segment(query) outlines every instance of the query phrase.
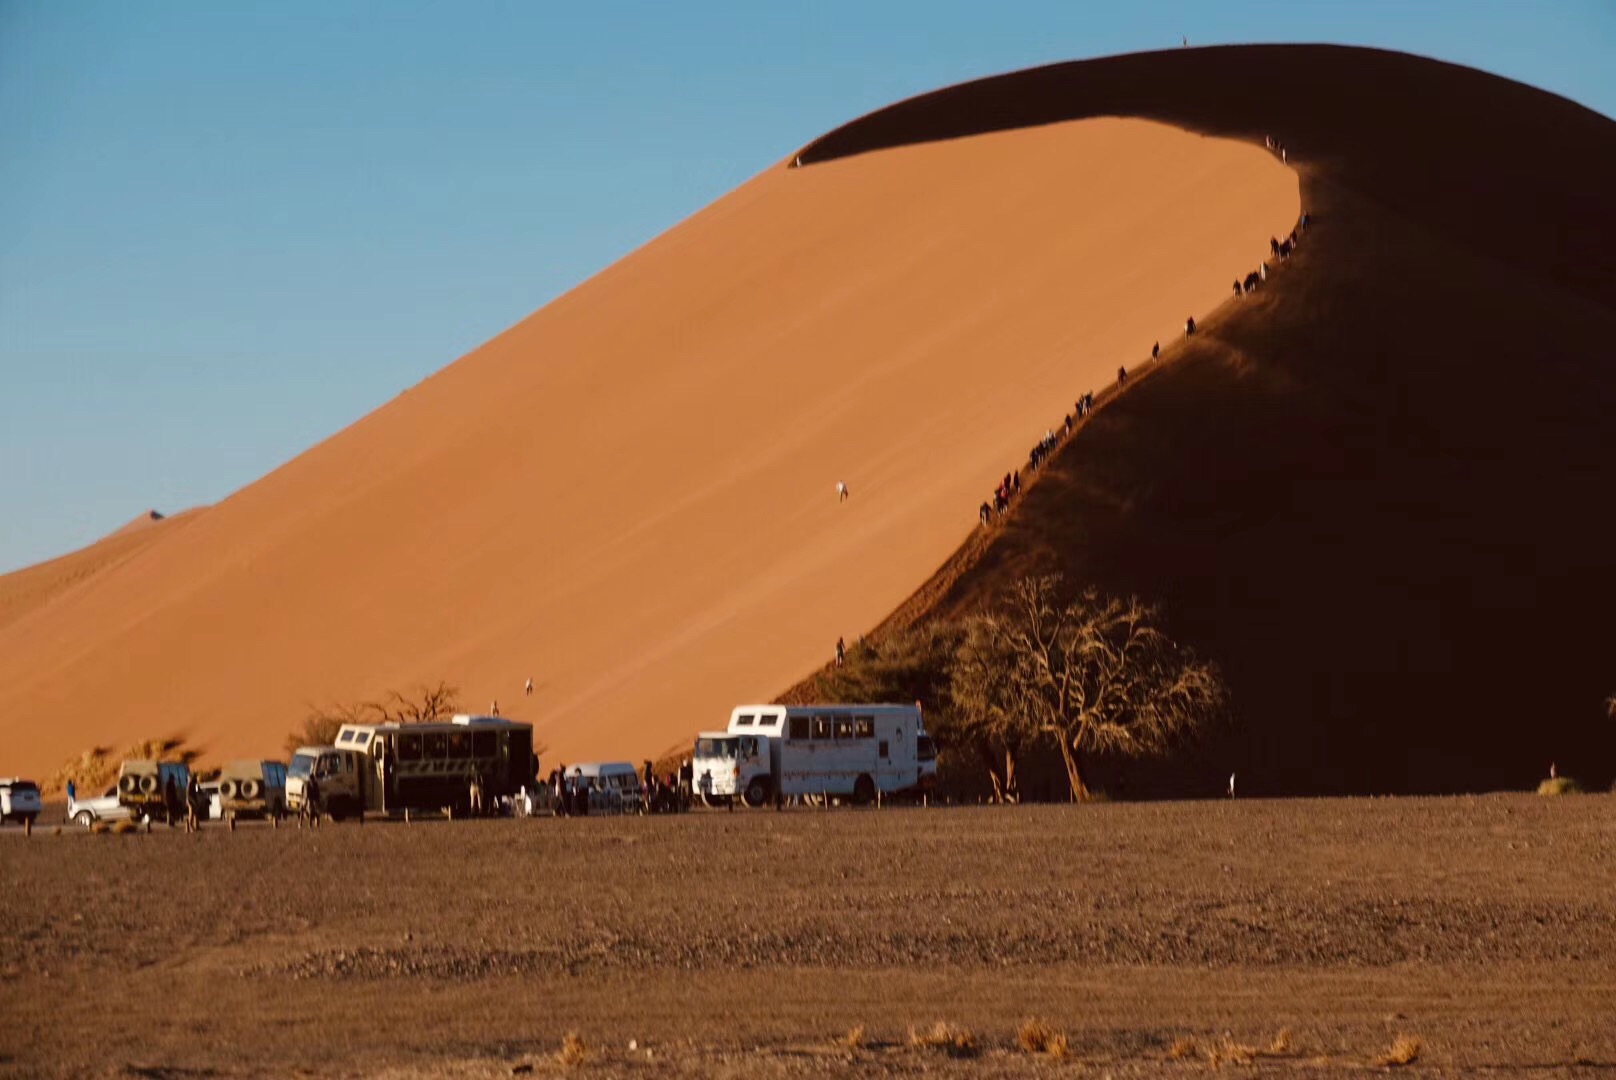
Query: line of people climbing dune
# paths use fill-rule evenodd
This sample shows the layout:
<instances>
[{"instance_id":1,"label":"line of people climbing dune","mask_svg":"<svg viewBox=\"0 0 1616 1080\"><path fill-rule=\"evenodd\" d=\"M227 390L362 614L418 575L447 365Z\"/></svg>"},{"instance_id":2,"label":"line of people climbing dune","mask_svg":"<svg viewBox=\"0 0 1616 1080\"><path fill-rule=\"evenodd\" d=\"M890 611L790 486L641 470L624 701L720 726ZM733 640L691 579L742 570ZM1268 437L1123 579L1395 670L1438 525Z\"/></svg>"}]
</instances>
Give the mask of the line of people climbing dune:
<instances>
[{"instance_id":1,"label":"line of people climbing dune","mask_svg":"<svg viewBox=\"0 0 1616 1080\"><path fill-rule=\"evenodd\" d=\"M1037 471L1054 451L1095 408L1094 392L1087 392L1077 399L1072 413L1064 417L1060 431L1048 429L1030 451L1026 468L1029 473ZM1021 470L1017 469L1006 473L989 498L980 504L979 523L986 528L1003 517L1022 490ZM1276 236L1269 239L1271 256L1280 261L1288 260L1297 249L1302 235L1311 223L1311 216L1304 211L1289 236L1282 240ZM1235 298L1242 298L1266 283L1270 271L1268 261L1262 261L1258 268L1232 282ZM1115 394L1120 392L1127 386L1129 375L1126 366L1118 366ZM1196 319L1191 315L1185 321L1183 334L1186 339L1197 333ZM1268 148L1284 158L1284 147L1269 136L1267 140ZM1151 363L1160 361L1162 348L1159 341L1153 344L1150 355Z\"/></svg>"}]
</instances>

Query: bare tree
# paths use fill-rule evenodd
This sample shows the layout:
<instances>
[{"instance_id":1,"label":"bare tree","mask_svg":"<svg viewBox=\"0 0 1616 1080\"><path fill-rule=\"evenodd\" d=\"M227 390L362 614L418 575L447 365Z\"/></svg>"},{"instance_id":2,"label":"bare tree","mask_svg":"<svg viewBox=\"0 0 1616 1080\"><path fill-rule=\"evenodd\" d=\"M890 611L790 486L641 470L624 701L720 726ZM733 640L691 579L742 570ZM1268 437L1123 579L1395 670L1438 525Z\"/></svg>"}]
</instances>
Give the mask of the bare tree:
<instances>
[{"instance_id":1,"label":"bare tree","mask_svg":"<svg viewBox=\"0 0 1616 1080\"><path fill-rule=\"evenodd\" d=\"M407 724L414 723L430 723L450 719L458 710L458 689L440 680L435 686L423 684L408 693L392 689L382 701L369 703L365 706L384 722Z\"/></svg>"},{"instance_id":2,"label":"bare tree","mask_svg":"<svg viewBox=\"0 0 1616 1080\"><path fill-rule=\"evenodd\" d=\"M1017 802L1020 794L1016 770L1017 761L1026 744L1038 734L1021 699L1022 688L1015 677L1015 660L1008 637L1000 632L1000 625L992 616L977 616L967 621L964 634L951 665L950 693L953 709L944 735L971 747L988 770L996 802Z\"/></svg>"},{"instance_id":3,"label":"bare tree","mask_svg":"<svg viewBox=\"0 0 1616 1080\"><path fill-rule=\"evenodd\" d=\"M324 706L311 706L301 726L288 735L284 745L289 755L302 746L328 746L333 744L341 728L347 724L426 723L450 719L458 709L458 690L441 680L435 686L423 685L408 693L392 689L381 701L334 703Z\"/></svg>"},{"instance_id":4,"label":"bare tree","mask_svg":"<svg viewBox=\"0 0 1616 1080\"><path fill-rule=\"evenodd\" d=\"M302 746L328 746L333 744L342 726L346 724L356 724L365 722L370 707L364 704L344 703L335 703L325 706L308 705L308 713L300 726L289 733L283 745L288 755L293 755Z\"/></svg>"},{"instance_id":5,"label":"bare tree","mask_svg":"<svg viewBox=\"0 0 1616 1080\"><path fill-rule=\"evenodd\" d=\"M1087 799L1082 759L1098 751L1140 756L1159 754L1192 737L1223 710L1228 695L1215 666L1199 661L1157 628L1158 611L1136 598L1110 599L1089 588L1068 604L1059 602L1059 576L1020 579L1013 587L1001 612L980 618L981 632L992 640L991 653L1004 658L1007 666L1003 703L1026 727L1056 734L1074 799Z\"/></svg>"}]
</instances>

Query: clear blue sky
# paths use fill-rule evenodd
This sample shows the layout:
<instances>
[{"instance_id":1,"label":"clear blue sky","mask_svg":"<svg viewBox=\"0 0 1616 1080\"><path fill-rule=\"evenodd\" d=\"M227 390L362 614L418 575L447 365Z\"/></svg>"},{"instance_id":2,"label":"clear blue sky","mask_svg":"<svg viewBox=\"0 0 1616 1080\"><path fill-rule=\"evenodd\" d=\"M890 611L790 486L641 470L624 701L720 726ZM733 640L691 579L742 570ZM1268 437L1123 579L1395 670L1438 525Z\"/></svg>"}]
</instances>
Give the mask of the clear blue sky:
<instances>
[{"instance_id":1,"label":"clear blue sky","mask_svg":"<svg viewBox=\"0 0 1616 1080\"><path fill-rule=\"evenodd\" d=\"M150 506L167 512L220 499L387 400L831 126L899 98L978 75L1060 60L1172 46L1257 41L1327 41L1392 47L1469 64L1561 93L1616 116L1616 3L1606 0L1336 0L890 2L873 0L530 3L301 0L261 3L0 0L0 572L88 543Z\"/></svg>"}]
</instances>

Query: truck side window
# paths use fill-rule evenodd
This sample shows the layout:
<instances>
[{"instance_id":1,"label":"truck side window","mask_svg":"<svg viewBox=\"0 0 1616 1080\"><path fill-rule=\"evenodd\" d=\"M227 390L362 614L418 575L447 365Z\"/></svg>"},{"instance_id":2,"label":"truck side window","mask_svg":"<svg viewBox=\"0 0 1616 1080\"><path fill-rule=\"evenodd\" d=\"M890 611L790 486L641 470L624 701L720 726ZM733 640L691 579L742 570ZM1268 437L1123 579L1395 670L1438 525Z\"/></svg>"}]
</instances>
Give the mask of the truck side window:
<instances>
[{"instance_id":1,"label":"truck side window","mask_svg":"<svg viewBox=\"0 0 1616 1080\"><path fill-rule=\"evenodd\" d=\"M802 741L810 738L810 729L809 718L805 716L792 716L789 721L789 738L794 741Z\"/></svg>"},{"instance_id":2,"label":"truck side window","mask_svg":"<svg viewBox=\"0 0 1616 1080\"><path fill-rule=\"evenodd\" d=\"M832 722L830 716L814 716L812 720L812 728L811 737L816 740L828 740L832 738Z\"/></svg>"},{"instance_id":3,"label":"truck side window","mask_svg":"<svg viewBox=\"0 0 1616 1080\"><path fill-rule=\"evenodd\" d=\"M854 735L854 723L851 716L835 716L834 721L834 735L836 739L843 740L852 739Z\"/></svg>"},{"instance_id":4,"label":"truck side window","mask_svg":"<svg viewBox=\"0 0 1616 1080\"><path fill-rule=\"evenodd\" d=\"M874 737L873 724L873 717L867 716L858 716L854 718L855 738L865 739Z\"/></svg>"}]
</instances>

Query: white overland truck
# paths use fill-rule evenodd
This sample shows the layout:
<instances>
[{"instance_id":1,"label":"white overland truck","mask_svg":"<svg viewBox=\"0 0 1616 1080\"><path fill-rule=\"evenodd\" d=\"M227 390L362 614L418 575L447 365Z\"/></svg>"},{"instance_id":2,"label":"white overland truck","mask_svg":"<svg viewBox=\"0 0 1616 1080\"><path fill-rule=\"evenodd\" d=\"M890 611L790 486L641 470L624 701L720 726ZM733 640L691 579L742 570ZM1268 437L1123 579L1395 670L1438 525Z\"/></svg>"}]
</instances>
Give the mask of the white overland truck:
<instances>
[{"instance_id":1,"label":"white overland truck","mask_svg":"<svg viewBox=\"0 0 1616 1080\"><path fill-rule=\"evenodd\" d=\"M860 805L874 801L878 792L887 795L923 793L936 784L936 749L925 729L918 705L873 704L805 706L751 705L734 708L726 731L703 733L696 738L692 759L695 790L710 805L723 805L740 796L751 807L761 807L777 795L842 797Z\"/></svg>"}]
</instances>

